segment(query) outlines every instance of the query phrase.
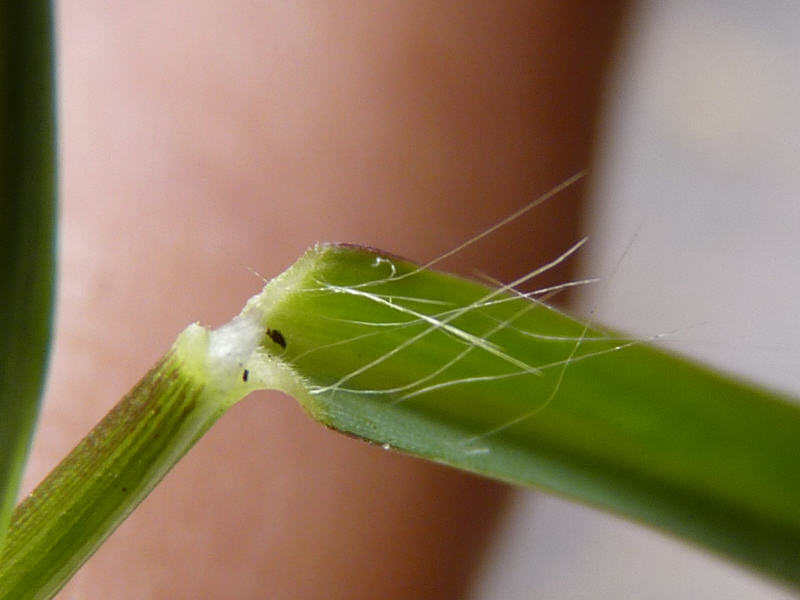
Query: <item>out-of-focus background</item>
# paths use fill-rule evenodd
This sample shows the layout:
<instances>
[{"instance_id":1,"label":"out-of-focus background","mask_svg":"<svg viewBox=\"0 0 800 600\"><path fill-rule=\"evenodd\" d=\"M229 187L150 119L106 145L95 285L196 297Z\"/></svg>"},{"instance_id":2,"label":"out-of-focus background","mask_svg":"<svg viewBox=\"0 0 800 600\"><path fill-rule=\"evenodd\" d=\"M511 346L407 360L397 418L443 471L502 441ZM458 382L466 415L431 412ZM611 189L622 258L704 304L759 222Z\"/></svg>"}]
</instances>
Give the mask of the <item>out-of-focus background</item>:
<instances>
[{"instance_id":1,"label":"out-of-focus background","mask_svg":"<svg viewBox=\"0 0 800 600\"><path fill-rule=\"evenodd\" d=\"M318 239L366 242L420 260L438 256L586 165L596 98L622 3L557 0L440 3L422 0L391 3L236 0L111 3L100 0L63 0L58 3L62 164L61 281L53 368L26 484L29 488L114 404L192 319L216 326L228 320L261 285L248 266L272 277ZM597 141L585 227L592 240L584 254L583 275L611 277L582 296L582 312L643 337L677 330L663 343L753 379L800 394L796 231L800 222L800 72L800 6L795 2L667 1L630 2L633 14L614 77L606 88L607 118ZM459 597L505 495L503 487L348 440L311 423L290 399L262 393L238 405L209 432L64 589L60 598L428 598ZM523 492L492 544L472 597L479 600L615 598L781 599L788 592L643 528L539 493ZM479 268L504 281L536 266L574 243L577 187L460 257L457 269Z\"/></svg>"},{"instance_id":2,"label":"out-of-focus background","mask_svg":"<svg viewBox=\"0 0 800 600\"><path fill-rule=\"evenodd\" d=\"M672 0L637 3L626 48L612 89L591 200L590 243L583 275L612 277L581 297L584 314L595 308L598 321L623 327L642 338L676 330L663 344L743 376L800 396L800 277L800 16L797 2L691 1ZM527 493L520 497L494 548L474 598L482 600L624 598L783 599L797 596L674 540L598 512L541 494Z\"/></svg>"}]
</instances>

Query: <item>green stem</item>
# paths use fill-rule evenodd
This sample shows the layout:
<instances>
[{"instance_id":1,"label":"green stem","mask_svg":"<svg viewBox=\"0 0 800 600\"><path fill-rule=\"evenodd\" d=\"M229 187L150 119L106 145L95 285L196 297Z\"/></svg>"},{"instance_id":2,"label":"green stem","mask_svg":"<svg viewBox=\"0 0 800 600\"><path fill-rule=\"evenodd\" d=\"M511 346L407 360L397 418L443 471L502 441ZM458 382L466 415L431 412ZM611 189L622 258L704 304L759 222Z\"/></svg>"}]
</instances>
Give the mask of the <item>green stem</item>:
<instances>
[{"instance_id":1,"label":"green stem","mask_svg":"<svg viewBox=\"0 0 800 600\"><path fill-rule=\"evenodd\" d=\"M197 326L190 326L178 340L172 350L148 373L15 511L0 566L0 599L48 598L58 591L80 565L151 490L173 465L219 417L229 403L219 391L210 387L197 367L196 355L205 345L209 332Z\"/></svg>"}]
</instances>

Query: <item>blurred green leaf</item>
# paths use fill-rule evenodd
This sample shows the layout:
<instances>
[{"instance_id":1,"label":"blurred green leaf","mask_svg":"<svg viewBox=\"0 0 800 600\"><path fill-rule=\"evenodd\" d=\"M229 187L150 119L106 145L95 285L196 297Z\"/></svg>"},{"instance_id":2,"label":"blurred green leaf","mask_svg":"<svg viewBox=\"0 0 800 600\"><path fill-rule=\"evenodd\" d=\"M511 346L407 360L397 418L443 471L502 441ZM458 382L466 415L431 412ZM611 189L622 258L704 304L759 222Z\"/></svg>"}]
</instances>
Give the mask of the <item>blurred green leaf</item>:
<instances>
[{"instance_id":1,"label":"blurred green leaf","mask_svg":"<svg viewBox=\"0 0 800 600\"><path fill-rule=\"evenodd\" d=\"M42 392L50 339L54 272L55 200L55 149L52 8L49 2L33 0L29 2L3 2L0 6L0 125L1 139L0 215L0 545L4 538L10 513L15 503L22 471L27 454Z\"/></svg>"}]
</instances>

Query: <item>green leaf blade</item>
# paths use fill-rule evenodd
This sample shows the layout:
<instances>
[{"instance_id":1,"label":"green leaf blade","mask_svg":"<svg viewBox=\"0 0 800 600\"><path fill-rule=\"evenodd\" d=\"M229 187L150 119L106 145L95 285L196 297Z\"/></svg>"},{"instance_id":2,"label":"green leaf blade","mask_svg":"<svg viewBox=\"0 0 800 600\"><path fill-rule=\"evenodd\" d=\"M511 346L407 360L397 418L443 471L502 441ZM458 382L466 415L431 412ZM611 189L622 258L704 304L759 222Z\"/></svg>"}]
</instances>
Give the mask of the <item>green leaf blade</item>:
<instances>
[{"instance_id":1,"label":"green leaf blade","mask_svg":"<svg viewBox=\"0 0 800 600\"><path fill-rule=\"evenodd\" d=\"M301 261L285 299L265 304L265 326L280 330L286 342L285 350L270 343L264 348L289 365L304 383L304 392L294 392L309 413L329 427L415 455L518 484L541 487L629 517L686 538L798 586L800 580L800 410L787 399L718 374L650 346L628 343L617 334L593 329L544 306L459 278L419 268L405 261L363 249L320 245Z\"/></svg>"}]
</instances>

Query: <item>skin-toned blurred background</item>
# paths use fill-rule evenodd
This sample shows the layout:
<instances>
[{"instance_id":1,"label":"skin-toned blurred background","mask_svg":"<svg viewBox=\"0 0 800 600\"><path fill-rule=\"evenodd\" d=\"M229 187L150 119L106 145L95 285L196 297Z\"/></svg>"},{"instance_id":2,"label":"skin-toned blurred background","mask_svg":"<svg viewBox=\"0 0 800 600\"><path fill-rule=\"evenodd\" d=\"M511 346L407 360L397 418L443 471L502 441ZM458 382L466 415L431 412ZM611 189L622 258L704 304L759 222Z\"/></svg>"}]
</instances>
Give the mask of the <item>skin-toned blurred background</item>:
<instances>
[{"instance_id":1,"label":"skin-toned blurred background","mask_svg":"<svg viewBox=\"0 0 800 600\"><path fill-rule=\"evenodd\" d=\"M586 181L446 266L453 271L482 271L507 281L554 257L588 231L593 243L581 273L612 276L611 283L581 297L584 311L643 336L685 328L669 342L740 372L800 391L798 381L748 367L785 361L799 336L778 327L765 338L737 338L737 325L764 333L751 306L771 317L775 304L800 305L789 289L791 251L779 243L797 225L797 176L789 173L798 149L798 78L791 79L800 14L791 4L750 10L735 3L640 3L626 17L623 3L539 2L198 2L108 3L78 0L58 2L62 188L60 292L53 369L26 485L38 481L166 349L190 320L220 326L262 285L249 269L275 276L317 239L371 244L418 260L431 259L470 237L584 167L592 168ZM533 492L511 494L509 488L342 438L309 421L290 398L258 393L233 409L176 468L65 589L62 598L380 598L781 597L782 591L633 525ZM580 267L572 263L546 281L563 281ZM730 359L738 347L761 357ZM616 270L614 266L634 235L635 241ZM753 163L773 169L752 175ZM748 306L745 288L759 291Z\"/></svg>"}]
</instances>

